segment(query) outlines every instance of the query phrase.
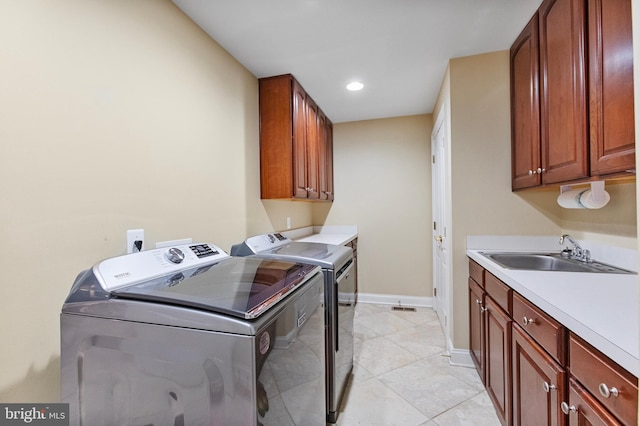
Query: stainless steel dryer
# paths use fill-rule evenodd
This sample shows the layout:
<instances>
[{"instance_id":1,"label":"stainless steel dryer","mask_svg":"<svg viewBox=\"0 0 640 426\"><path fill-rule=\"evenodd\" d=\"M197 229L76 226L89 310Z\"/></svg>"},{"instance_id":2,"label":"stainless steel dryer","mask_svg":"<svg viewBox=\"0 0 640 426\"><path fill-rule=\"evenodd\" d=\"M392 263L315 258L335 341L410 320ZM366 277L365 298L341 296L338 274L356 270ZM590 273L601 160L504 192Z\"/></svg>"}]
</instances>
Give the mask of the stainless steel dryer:
<instances>
[{"instance_id":1,"label":"stainless steel dryer","mask_svg":"<svg viewBox=\"0 0 640 426\"><path fill-rule=\"evenodd\" d=\"M168 249L157 249L104 260L78 276L63 306L61 316L61 400L70 404L70 425L278 425L325 425L324 328L324 290L321 269L312 265L257 258L232 258L213 244L193 244Z\"/></svg>"},{"instance_id":2,"label":"stainless steel dryer","mask_svg":"<svg viewBox=\"0 0 640 426\"><path fill-rule=\"evenodd\" d=\"M318 243L295 242L279 233L271 233L248 238L242 243L232 246L231 256L257 256L267 259L298 262L320 266L323 270L324 280L325 307L328 327L325 335L326 363L327 421L333 423L337 421L340 404L353 368L353 326L355 307L357 298L353 268L353 253L350 247Z\"/></svg>"}]
</instances>

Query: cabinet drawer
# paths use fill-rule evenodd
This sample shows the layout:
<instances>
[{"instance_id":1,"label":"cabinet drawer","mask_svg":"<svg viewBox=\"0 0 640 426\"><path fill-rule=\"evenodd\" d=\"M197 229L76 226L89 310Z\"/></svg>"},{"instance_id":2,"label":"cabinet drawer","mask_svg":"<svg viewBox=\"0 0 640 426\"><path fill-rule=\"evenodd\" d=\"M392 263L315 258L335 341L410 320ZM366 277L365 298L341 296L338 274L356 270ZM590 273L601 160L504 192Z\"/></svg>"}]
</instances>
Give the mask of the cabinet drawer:
<instances>
[{"instance_id":1,"label":"cabinet drawer","mask_svg":"<svg viewBox=\"0 0 640 426\"><path fill-rule=\"evenodd\" d=\"M562 325L525 299L520 295L514 292L513 295L513 319L544 349L558 362L564 365L566 358L565 341L566 331Z\"/></svg>"},{"instance_id":2,"label":"cabinet drawer","mask_svg":"<svg viewBox=\"0 0 640 426\"><path fill-rule=\"evenodd\" d=\"M512 289L498 279L489 272L485 272L484 281L484 286L485 290L502 309L510 315L512 314L512 299L511 297Z\"/></svg>"},{"instance_id":3,"label":"cabinet drawer","mask_svg":"<svg viewBox=\"0 0 640 426\"><path fill-rule=\"evenodd\" d=\"M482 287L484 287L484 268L474 261L470 259L469 260L469 276L477 283Z\"/></svg>"},{"instance_id":4,"label":"cabinet drawer","mask_svg":"<svg viewBox=\"0 0 640 426\"><path fill-rule=\"evenodd\" d=\"M569 388L568 405L571 411L569 414L569 426L578 425L594 425L621 426L622 424L614 417L579 384L573 379L569 379Z\"/></svg>"},{"instance_id":5,"label":"cabinet drawer","mask_svg":"<svg viewBox=\"0 0 640 426\"><path fill-rule=\"evenodd\" d=\"M570 332L569 345L569 369L571 373L600 403L625 424L637 425L637 412L638 396L637 379L632 375L578 337ZM601 386L606 389L617 388L618 396L611 392L609 397L603 396L600 391Z\"/></svg>"}]
</instances>

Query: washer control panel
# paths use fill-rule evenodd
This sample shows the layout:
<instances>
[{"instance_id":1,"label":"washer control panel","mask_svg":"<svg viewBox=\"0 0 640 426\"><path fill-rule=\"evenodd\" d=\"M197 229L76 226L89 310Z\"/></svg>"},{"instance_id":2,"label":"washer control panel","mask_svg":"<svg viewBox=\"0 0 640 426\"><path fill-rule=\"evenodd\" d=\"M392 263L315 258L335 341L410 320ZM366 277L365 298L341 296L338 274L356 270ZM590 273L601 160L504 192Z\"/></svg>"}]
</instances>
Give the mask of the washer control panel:
<instances>
[{"instance_id":1,"label":"washer control panel","mask_svg":"<svg viewBox=\"0 0 640 426\"><path fill-rule=\"evenodd\" d=\"M259 235L248 238L244 243L250 248L253 253L259 253L271 249L283 246L290 244L293 241L280 233L271 233L267 234Z\"/></svg>"},{"instance_id":2,"label":"washer control panel","mask_svg":"<svg viewBox=\"0 0 640 426\"><path fill-rule=\"evenodd\" d=\"M215 245L207 243L174 246L176 247L154 249L107 259L94 266L94 273L103 288L108 291L112 290L155 278L164 275L199 266L216 263L231 256Z\"/></svg>"}]
</instances>

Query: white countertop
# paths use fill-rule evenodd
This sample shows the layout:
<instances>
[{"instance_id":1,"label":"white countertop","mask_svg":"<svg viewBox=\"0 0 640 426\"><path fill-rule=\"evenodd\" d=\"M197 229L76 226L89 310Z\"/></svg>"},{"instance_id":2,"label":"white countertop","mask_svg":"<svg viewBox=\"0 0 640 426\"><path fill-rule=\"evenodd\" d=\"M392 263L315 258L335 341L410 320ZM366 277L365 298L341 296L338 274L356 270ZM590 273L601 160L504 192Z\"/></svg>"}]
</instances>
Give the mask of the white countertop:
<instances>
[{"instance_id":1,"label":"white countertop","mask_svg":"<svg viewBox=\"0 0 640 426\"><path fill-rule=\"evenodd\" d=\"M516 250L506 250L487 244L487 249L479 248L481 242L468 240L468 256L520 294L633 374L638 377L640 370L640 340L638 275L514 270L504 268L484 256L479 252L496 251L524 251L526 247L520 247ZM622 267L631 268L628 264L623 265L607 259L595 258L596 260ZM553 250L536 247L533 251L560 251L556 241ZM622 253L623 258L630 253Z\"/></svg>"},{"instance_id":2,"label":"white countertop","mask_svg":"<svg viewBox=\"0 0 640 426\"><path fill-rule=\"evenodd\" d=\"M295 241L320 243L338 245L344 245L358 237L357 226L313 226L289 231L281 232L285 235Z\"/></svg>"}]
</instances>

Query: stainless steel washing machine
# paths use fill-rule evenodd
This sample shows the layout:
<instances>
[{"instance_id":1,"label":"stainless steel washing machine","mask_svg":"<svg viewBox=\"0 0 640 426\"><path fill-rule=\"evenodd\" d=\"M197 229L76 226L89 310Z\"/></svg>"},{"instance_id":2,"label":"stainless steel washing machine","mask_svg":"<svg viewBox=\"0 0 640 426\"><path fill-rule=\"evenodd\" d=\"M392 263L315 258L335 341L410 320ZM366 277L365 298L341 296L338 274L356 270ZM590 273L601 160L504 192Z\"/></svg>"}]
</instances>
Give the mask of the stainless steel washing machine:
<instances>
[{"instance_id":1,"label":"stainless steel washing machine","mask_svg":"<svg viewBox=\"0 0 640 426\"><path fill-rule=\"evenodd\" d=\"M354 262L352 249L348 247L328 244L303 242L295 242L279 233L271 233L248 238L242 243L234 245L230 252L232 256L257 256L261 258L304 263L321 266L324 277L325 307L328 327L325 336L326 360L326 403L327 421L333 423L337 421L339 410L353 367L353 327L355 308L357 297L355 283Z\"/></svg>"},{"instance_id":2,"label":"stainless steel washing machine","mask_svg":"<svg viewBox=\"0 0 640 426\"><path fill-rule=\"evenodd\" d=\"M325 425L324 328L324 288L321 267L301 263L255 258L232 258L214 244L193 244L168 249L156 249L105 260L78 276L63 306L61 316L61 400L69 403L71 425L266 425Z\"/></svg>"}]
</instances>

